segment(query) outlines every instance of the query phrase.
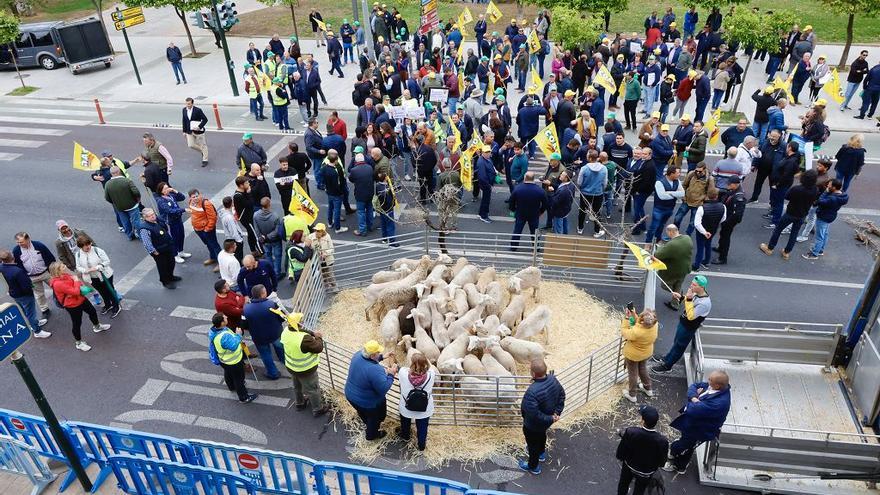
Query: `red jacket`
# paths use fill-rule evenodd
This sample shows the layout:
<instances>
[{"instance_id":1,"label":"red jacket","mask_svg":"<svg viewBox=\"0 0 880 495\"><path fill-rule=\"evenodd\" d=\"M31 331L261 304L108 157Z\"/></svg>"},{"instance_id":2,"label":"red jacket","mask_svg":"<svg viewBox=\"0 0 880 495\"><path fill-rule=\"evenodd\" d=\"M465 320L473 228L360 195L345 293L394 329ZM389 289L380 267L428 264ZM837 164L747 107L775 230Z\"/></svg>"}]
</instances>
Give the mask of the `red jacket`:
<instances>
[{"instance_id":1,"label":"red jacket","mask_svg":"<svg viewBox=\"0 0 880 495\"><path fill-rule=\"evenodd\" d=\"M694 80L688 77L684 77L676 90L676 97L683 101L687 101L691 96L692 91L694 87Z\"/></svg>"},{"instance_id":2,"label":"red jacket","mask_svg":"<svg viewBox=\"0 0 880 495\"><path fill-rule=\"evenodd\" d=\"M52 278L49 283L56 297L63 307L68 308L74 308L79 306L86 301L85 297L80 293L81 282L69 274L65 274L58 277Z\"/></svg>"},{"instance_id":3,"label":"red jacket","mask_svg":"<svg viewBox=\"0 0 880 495\"><path fill-rule=\"evenodd\" d=\"M234 331L240 326L243 308L245 304L245 296L234 292L229 292L226 297L215 296L215 309L226 316L228 321L228 327Z\"/></svg>"},{"instance_id":4,"label":"red jacket","mask_svg":"<svg viewBox=\"0 0 880 495\"><path fill-rule=\"evenodd\" d=\"M345 122L341 119L337 119L333 124L334 134L341 136L343 139L347 139L347 127Z\"/></svg>"}]
</instances>

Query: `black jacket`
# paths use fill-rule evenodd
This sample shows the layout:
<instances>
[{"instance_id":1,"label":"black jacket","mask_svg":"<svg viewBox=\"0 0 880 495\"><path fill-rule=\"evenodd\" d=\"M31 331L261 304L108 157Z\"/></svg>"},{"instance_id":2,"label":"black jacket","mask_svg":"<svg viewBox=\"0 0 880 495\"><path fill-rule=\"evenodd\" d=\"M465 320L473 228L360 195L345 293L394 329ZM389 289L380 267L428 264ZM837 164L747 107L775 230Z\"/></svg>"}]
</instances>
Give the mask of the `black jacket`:
<instances>
[{"instance_id":1,"label":"black jacket","mask_svg":"<svg viewBox=\"0 0 880 495\"><path fill-rule=\"evenodd\" d=\"M798 154L794 154L785 157L777 164L773 167L769 179L770 185L779 188L788 188L793 184L794 176L798 172L800 165L800 158Z\"/></svg>"},{"instance_id":2,"label":"black jacket","mask_svg":"<svg viewBox=\"0 0 880 495\"><path fill-rule=\"evenodd\" d=\"M747 201L741 187L734 191L727 189L722 189L719 193L719 200L726 208L727 215L724 223L734 225L739 224L742 220L746 206Z\"/></svg>"},{"instance_id":3,"label":"black jacket","mask_svg":"<svg viewBox=\"0 0 880 495\"><path fill-rule=\"evenodd\" d=\"M184 106L182 110L182 129L185 134L204 134L208 120L203 111L199 107L193 106L191 119L187 119L187 110ZM198 129L191 129L191 122L198 122L199 124Z\"/></svg>"},{"instance_id":4,"label":"black jacket","mask_svg":"<svg viewBox=\"0 0 880 495\"><path fill-rule=\"evenodd\" d=\"M847 78L847 82L856 83L861 83L863 79L869 70L869 66L867 61L858 58L852 62Z\"/></svg>"},{"instance_id":5,"label":"black jacket","mask_svg":"<svg viewBox=\"0 0 880 495\"><path fill-rule=\"evenodd\" d=\"M776 106L776 100L771 95L765 94L760 90L757 90L753 93L752 98L756 103L756 108L754 116L754 121L758 123L764 123L769 122L769 117L767 111L771 106Z\"/></svg>"},{"instance_id":6,"label":"black jacket","mask_svg":"<svg viewBox=\"0 0 880 495\"><path fill-rule=\"evenodd\" d=\"M626 428L621 436L621 440L616 451L616 458L624 463L632 470L646 475L654 472L665 464L668 451L668 441L663 435L656 431L646 429L639 426Z\"/></svg>"},{"instance_id":7,"label":"black jacket","mask_svg":"<svg viewBox=\"0 0 880 495\"><path fill-rule=\"evenodd\" d=\"M790 216L801 219L805 218L807 214L819 195L818 189L814 186L810 188L805 187L800 184L790 188L786 194L785 198L788 202L785 212Z\"/></svg>"}]
</instances>

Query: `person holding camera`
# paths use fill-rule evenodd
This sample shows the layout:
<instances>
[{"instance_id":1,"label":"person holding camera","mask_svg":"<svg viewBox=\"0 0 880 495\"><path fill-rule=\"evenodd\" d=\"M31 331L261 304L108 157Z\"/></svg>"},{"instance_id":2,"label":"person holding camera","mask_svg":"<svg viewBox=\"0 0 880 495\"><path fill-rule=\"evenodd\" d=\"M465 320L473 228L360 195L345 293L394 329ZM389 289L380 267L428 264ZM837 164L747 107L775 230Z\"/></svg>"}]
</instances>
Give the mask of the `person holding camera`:
<instances>
[{"instance_id":1,"label":"person holding camera","mask_svg":"<svg viewBox=\"0 0 880 495\"><path fill-rule=\"evenodd\" d=\"M621 324L621 334L624 340L623 350L628 376L628 388L623 391L623 397L633 403L637 402L637 392L641 389L649 398L654 396L651 380L646 365L648 359L652 356L655 342L658 336L658 324L655 311L650 309L643 310L640 314L636 313L633 303L629 303L626 309L625 316Z\"/></svg>"}]
</instances>

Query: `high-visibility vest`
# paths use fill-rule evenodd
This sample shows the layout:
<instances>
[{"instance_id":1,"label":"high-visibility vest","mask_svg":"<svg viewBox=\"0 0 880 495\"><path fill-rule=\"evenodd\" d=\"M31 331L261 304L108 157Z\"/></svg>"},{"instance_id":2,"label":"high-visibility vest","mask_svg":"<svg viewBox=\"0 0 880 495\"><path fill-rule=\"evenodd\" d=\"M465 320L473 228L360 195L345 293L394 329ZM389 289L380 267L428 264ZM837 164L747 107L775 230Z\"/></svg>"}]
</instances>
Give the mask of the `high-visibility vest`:
<instances>
[{"instance_id":1,"label":"high-visibility vest","mask_svg":"<svg viewBox=\"0 0 880 495\"><path fill-rule=\"evenodd\" d=\"M129 174L125 165L123 161L118 158L113 157L113 165L117 166L125 177L129 179Z\"/></svg>"},{"instance_id":2,"label":"high-visibility vest","mask_svg":"<svg viewBox=\"0 0 880 495\"><path fill-rule=\"evenodd\" d=\"M222 347L220 343L221 338L224 333L234 333L227 328L219 333L214 337L213 344L217 353L217 355L222 364L233 365L239 363L243 358L243 351L240 345L233 350L229 350Z\"/></svg>"},{"instance_id":3,"label":"high-visibility vest","mask_svg":"<svg viewBox=\"0 0 880 495\"><path fill-rule=\"evenodd\" d=\"M287 253L289 261L289 274L293 276L293 272L300 271L304 268L305 263L297 260L291 253L295 250L301 252L302 248L296 245L292 245L288 248Z\"/></svg>"},{"instance_id":4,"label":"high-visibility vest","mask_svg":"<svg viewBox=\"0 0 880 495\"><path fill-rule=\"evenodd\" d=\"M276 90L277 89L274 85L271 94L274 107L275 106L286 106L288 103L288 98L278 97Z\"/></svg>"},{"instance_id":5,"label":"high-visibility vest","mask_svg":"<svg viewBox=\"0 0 880 495\"><path fill-rule=\"evenodd\" d=\"M302 231L304 236L309 233L308 223L298 216L290 214L283 217L283 224L285 241L289 241L291 236L295 231L300 230Z\"/></svg>"},{"instance_id":6,"label":"high-visibility vest","mask_svg":"<svg viewBox=\"0 0 880 495\"><path fill-rule=\"evenodd\" d=\"M302 352L301 345L306 332L298 331L294 331L289 329L284 331L280 339L284 349L285 359L285 365L291 372L304 372L313 368L319 364L320 360L319 354Z\"/></svg>"},{"instance_id":7,"label":"high-visibility vest","mask_svg":"<svg viewBox=\"0 0 880 495\"><path fill-rule=\"evenodd\" d=\"M270 78L274 77L276 70L277 65L273 58L268 60L267 60L265 65L266 69L266 73L268 74Z\"/></svg>"},{"instance_id":8,"label":"high-visibility vest","mask_svg":"<svg viewBox=\"0 0 880 495\"><path fill-rule=\"evenodd\" d=\"M255 71L255 75L249 75L247 79L248 85L248 94L251 99L255 99L261 93L257 89L257 85L259 84L261 89L263 88L262 83L259 79Z\"/></svg>"}]
</instances>

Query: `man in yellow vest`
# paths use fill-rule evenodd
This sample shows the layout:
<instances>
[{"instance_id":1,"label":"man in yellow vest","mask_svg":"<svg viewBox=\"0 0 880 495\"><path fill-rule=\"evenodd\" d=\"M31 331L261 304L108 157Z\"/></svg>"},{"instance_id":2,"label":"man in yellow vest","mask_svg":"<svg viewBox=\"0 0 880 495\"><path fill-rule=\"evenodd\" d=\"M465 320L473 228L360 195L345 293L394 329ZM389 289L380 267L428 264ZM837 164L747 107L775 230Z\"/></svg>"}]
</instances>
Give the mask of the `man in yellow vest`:
<instances>
[{"instance_id":1,"label":"man in yellow vest","mask_svg":"<svg viewBox=\"0 0 880 495\"><path fill-rule=\"evenodd\" d=\"M278 125L280 130L290 130L288 118L288 112L289 98L285 87L285 83L283 79L279 77L274 77L273 82L272 93L271 93L273 105L273 119Z\"/></svg>"},{"instance_id":2,"label":"man in yellow vest","mask_svg":"<svg viewBox=\"0 0 880 495\"><path fill-rule=\"evenodd\" d=\"M257 398L257 394L250 394L245 386L244 353L241 343L242 343L241 330L234 332L227 327L227 317L221 313L216 313L212 318L212 326L208 331L209 345L209 355L212 361L219 364L224 369L224 380L230 391L235 391L241 403L251 403Z\"/></svg>"},{"instance_id":3,"label":"man in yellow vest","mask_svg":"<svg viewBox=\"0 0 880 495\"><path fill-rule=\"evenodd\" d=\"M263 91L268 88L271 83L267 84L267 77L261 72L256 71L251 64L245 64L245 68L247 72L245 79L245 90L248 94L250 99L250 111L255 117L257 121L265 120L264 109L264 103L262 95Z\"/></svg>"},{"instance_id":4,"label":"man in yellow vest","mask_svg":"<svg viewBox=\"0 0 880 495\"><path fill-rule=\"evenodd\" d=\"M324 349L322 335L319 331L312 332L304 329L301 324L303 313L293 313L287 316L288 327L282 334L280 340L284 349L285 359L285 365L292 377L296 402L296 410L304 410L311 403L313 417L321 416L329 412L329 407L324 404L317 370L320 363L320 354Z\"/></svg>"}]
</instances>

